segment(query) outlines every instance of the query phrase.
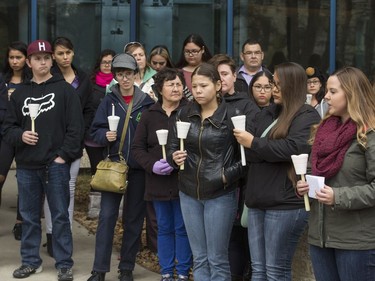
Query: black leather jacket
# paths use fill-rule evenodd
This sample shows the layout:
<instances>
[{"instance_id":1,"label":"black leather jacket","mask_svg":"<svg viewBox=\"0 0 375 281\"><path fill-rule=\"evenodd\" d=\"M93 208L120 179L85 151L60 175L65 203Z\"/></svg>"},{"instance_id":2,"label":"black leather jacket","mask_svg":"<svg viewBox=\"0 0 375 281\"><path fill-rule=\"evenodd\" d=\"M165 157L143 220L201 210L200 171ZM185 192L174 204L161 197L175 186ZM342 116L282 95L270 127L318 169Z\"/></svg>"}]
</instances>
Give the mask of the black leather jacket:
<instances>
[{"instance_id":1,"label":"black leather jacket","mask_svg":"<svg viewBox=\"0 0 375 281\"><path fill-rule=\"evenodd\" d=\"M203 200L216 198L233 190L238 187L237 182L242 175L243 168L241 164L240 157L239 145L233 135L233 125L230 118L235 111L223 100L213 115L202 122L201 118L199 105L195 102L190 103L179 112L176 117L176 121L179 120L192 123L191 124L187 137L184 141L184 148L187 152L187 158L184 164L184 170L179 170L179 190L194 198ZM180 150L180 141L177 136L176 122L173 122L169 132L167 149L168 153L168 162L176 168L178 168L172 158L172 153L177 150ZM227 183L223 184L222 175L224 173Z\"/></svg>"}]
</instances>

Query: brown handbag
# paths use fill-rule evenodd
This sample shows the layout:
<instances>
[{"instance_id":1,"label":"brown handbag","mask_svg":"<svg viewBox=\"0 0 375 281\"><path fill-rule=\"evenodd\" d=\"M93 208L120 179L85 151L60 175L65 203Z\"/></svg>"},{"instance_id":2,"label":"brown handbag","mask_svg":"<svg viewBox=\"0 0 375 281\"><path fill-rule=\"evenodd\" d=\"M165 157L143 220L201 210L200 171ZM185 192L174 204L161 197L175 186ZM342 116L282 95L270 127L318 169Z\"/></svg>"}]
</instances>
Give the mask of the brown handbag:
<instances>
[{"instance_id":1,"label":"brown handbag","mask_svg":"<svg viewBox=\"0 0 375 281\"><path fill-rule=\"evenodd\" d=\"M102 191L118 193L124 194L126 191L128 183L127 177L129 168L122 154L122 149L124 142L129 121L132 108L133 98L129 104L120 142L118 154L120 159L117 161L112 161L110 158L109 152L106 158L98 163L96 172L91 181L90 184L93 189L98 191Z\"/></svg>"}]
</instances>

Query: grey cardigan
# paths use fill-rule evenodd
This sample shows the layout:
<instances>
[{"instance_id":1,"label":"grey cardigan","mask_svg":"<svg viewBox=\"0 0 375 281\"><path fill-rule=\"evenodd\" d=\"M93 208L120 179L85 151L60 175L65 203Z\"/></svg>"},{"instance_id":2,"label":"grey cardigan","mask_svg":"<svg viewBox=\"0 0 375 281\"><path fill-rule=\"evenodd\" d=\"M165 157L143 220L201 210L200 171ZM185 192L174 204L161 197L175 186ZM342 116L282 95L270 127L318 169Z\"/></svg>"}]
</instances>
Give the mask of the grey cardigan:
<instances>
[{"instance_id":1,"label":"grey cardigan","mask_svg":"<svg viewBox=\"0 0 375 281\"><path fill-rule=\"evenodd\" d=\"M327 186L331 186L334 190L335 202L334 206L330 206L324 205L315 200L311 206L311 211L309 219L309 243L316 246L330 248L353 250L366 250L375 249L375 132L371 131L367 133L367 150L363 149L355 139L346 153L343 164L339 172L333 177L325 181Z\"/></svg>"}]
</instances>

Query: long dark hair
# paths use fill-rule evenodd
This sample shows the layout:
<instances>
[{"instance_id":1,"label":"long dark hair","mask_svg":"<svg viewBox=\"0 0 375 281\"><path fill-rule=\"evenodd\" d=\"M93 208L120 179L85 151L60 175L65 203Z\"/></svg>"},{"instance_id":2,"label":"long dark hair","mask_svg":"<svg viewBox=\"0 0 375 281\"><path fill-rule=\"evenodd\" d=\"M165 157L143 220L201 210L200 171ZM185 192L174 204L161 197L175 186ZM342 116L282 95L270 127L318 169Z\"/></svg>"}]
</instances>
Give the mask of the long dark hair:
<instances>
[{"instance_id":1,"label":"long dark hair","mask_svg":"<svg viewBox=\"0 0 375 281\"><path fill-rule=\"evenodd\" d=\"M62 46L66 48L74 51L74 47L73 44L69 38L60 36L62 37L60 37L55 38L55 39L52 43L52 48L54 52L56 50L54 49L58 46Z\"/></svg>"},{"instance_id":2,"label":"long dark hair","mask_svg":"<svg viewBox=\"0 0 375 281\"><path fill-rule=\"evenodd\" d=\"M211 80L214 84L218 82L219 80L221 83L221 78L219 73L217 69L213 64L207 63L202 63L201 65L196 68L195 69L192 74L192 80L195 75L199 75L204 76ZM221 94L221 88L218 92L217 90L217 99L218 103L220 103L222 99Z\"/></svg>"},{"instance_id":3,"label":"long dark hair","mask_svg":"<svg viewBox=\"0 0 375 281\"><path fill-rule=\"evenodd\" d=\"M101 60L102 62L103 57L105 57L109 55L112 55L113 58L116 54L116 53L114 50L110 49L105 49L103 50L102 50L99 56L98 56L91 74L90 77L91 81L94 83L95 83L95 79L96 75L100 70Z\"/></svg>"},{"instance_id":4,"label":"long dark hair","mask_svg":"<svg viewBox=\"0 0 375 281\"><path fill-rule=\"evenodd\" d=\"M321 72L317 67L307 67L306 70L307 79L310 79L315 77L318 78L321 84L321 86L318 92L317 92L315 96L318 103L320 103L323 99L325 95L325 91L327 79L326 75Z\"/></svg>"},{"instance_id":5,"label":"long dark hair","mask_svg":"<svg viewBox=\"0 0 375 281\"><path fill-rule=\"evenodd\" d=\"M204 49L204 52L202 56L202 62L207 62L210 58L211 60L212 56L208 48L203 39L200 35L196 34L190 34L183 42L180 56L179 60L176 64L176 68L181 68L185 67L188 63L187 62L184 54L184 50L185 46L189 43L193 43L198 46L202 49Z\"/></svg>"},{"instance_id":6,"label":"long dark hair","mask_svg":"<svg viewBox=\"0 0 375 281\"><path fill-rule=\"evenodd\" d=\"M264 67L262 71L256 73L253 77L249 85L249 90L250 98L255 104L256 102L254 96L253 90L253 86L257 81L260 77L264 76L267 77L271 85L272 83L273 85L273 77L272 73L265 68ZM274 102L273 101L273 98L271 95L270 103Z\"/></svg>"},{"instance_id":7,"label":"long dark hair","mask_svg":"<svg viewBox=\"0 0 375 281\"><path fill-rule=\"evenodd\" d=\"M301 107L305 102L307 91L307 78L304 69L299 64L291 62L286 62L275 66L275 73L278 77L282 94L282 108L276 124L271 130L270 135L270 139L278 139L286 137L287 134L292 121L295 115Z\"/></svg>"},{"instance_id":8,"label":"long dark hair","mask_svg":"<svg viewBox=\"0 0 375 281\"><path fill-rule=\"evenodd\" d=\"M282 99L281 112L278 118L278 122L276 124L271 130L270 135L270 139L281 139L286 137L293 119L300 108L304 105L307 92L307 77L304 69L299 64L291 62L286 62L275 66L275 73L279 80L279 87L282 94ZM292 164L288 162L287 175L294 187L297 181L296 173Z\"/></svg>"},{"instance_id":9,"label":"long dark hair","mask_svg":"<svg viewBox=\"0 0 375 281\"><path fill-rule=\"evenodd\" d=\"M24 42L18 41L14 41L9 45L5 54L4 63L3 74L4 82L9 83L13 75L13 70L10 66L9 61L9 54L11 50L15 50L20 51L27 59L27 46ZM31 77L31 72L27 64L25 62L22 73L21 78L21 82L23 82Z\"/></svg>"}]
</instances>

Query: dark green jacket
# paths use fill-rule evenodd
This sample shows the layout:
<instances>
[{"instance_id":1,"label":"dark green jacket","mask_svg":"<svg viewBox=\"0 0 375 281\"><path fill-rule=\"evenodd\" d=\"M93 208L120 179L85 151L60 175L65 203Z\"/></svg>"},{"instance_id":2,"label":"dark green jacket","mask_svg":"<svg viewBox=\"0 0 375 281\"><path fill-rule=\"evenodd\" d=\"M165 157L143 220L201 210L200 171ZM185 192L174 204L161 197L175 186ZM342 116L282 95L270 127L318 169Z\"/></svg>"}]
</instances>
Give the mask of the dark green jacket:
<instances>
[{"instance_id":1,"label":"dark green jacket","mask_svg":"<svg viewBox=\"0 0 375 281\"><path fill-rule=\"evenodd\" d=\"M333 207L320 204L315 199L311 205L311 209L309 221L309 243L321 247L351 250L364 250L375 249L375 132L369 132L367 135L367 150L363 150L355 139L346 153L343 164L339 172L333 177L327 180L325 184L334 188L335 203Z\"/></svg>"}]
</instances>

